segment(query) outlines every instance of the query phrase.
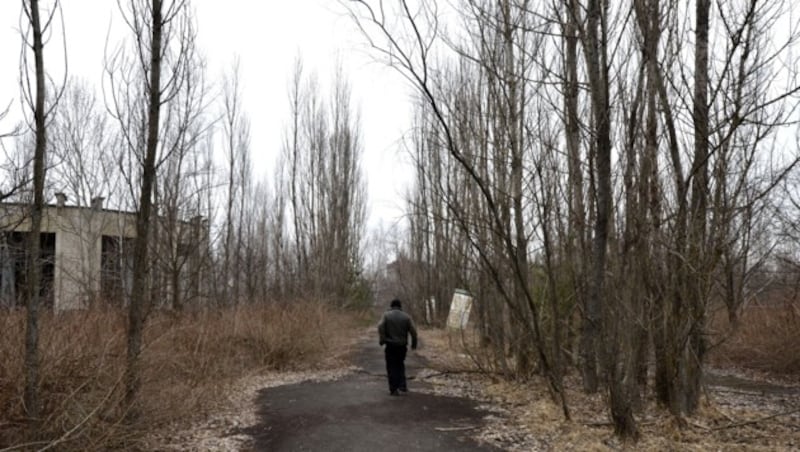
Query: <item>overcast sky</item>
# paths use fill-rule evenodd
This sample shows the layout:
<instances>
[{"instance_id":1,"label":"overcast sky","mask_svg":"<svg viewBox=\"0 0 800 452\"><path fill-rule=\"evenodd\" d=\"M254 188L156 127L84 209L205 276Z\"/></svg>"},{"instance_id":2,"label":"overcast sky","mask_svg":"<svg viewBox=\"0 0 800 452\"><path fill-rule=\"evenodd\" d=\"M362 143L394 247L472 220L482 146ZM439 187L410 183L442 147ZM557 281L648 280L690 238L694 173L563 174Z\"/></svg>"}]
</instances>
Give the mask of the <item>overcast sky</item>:
<instances>
[{"instance_id":1,"label":"overcast sky","mask_svg":"<svg viewBox=\"0 0 800 452\"><path fill-rule=\"evenodd\" d=\"M305 69L315 71L324 83L331 79L337 57L341 60L353 88L354 102L361 112L364 143L364 168L367 177L370 201L371 225L396 222L402 211L402 197L408 182L407 160L400 149L400 139L409 126L408 87L401 77L391 70L373 62L359 47L361 40L336 0L255 1L251 0L191 0L196 16L199 50L205 54L209 67L208 79L217 81L238 54L241 68L244 107L251 119L251 139L255 178L269 178L281 143L281 133L288 119L287 87L297 55L302 56ZM83 78L95 85L99 96L106 36L127 32L117 12L117 2L109 0L62 0L67 46L68 75ZM11 108L17 115L21 108L19 101L20 0L0 0L0 59L3 63L0 73L0 106L13 102ZM54 36L45 49L45 64L56 79L64 60L59 36ZM9 123L0 124L4 131Z\"/></svg>"}]
</instances>

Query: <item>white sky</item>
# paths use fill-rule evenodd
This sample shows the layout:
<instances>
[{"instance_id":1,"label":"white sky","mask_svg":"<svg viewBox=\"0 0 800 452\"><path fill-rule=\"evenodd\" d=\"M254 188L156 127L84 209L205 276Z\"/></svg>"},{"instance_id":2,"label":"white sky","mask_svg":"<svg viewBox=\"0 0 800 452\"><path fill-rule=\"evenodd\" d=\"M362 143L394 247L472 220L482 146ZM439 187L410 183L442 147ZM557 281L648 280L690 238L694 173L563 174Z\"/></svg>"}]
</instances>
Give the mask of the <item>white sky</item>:
<instances>
[{"instance_id":1,"label":"white sky","mask_svg":"<svg viewBox=\"0 0 800 452\"><path fill-rule=\"evenodd\" d=\"M270 178L281 143L281 135L288 118L288 102L287 89L296 56L301 54L306 72L315 71L323 84L331 80L337 56L341 60L352 87L354 104L361 112L364 147L363 167L368 181L370 225L395 223L402 214L403 197L410 175L406 158L400 147L400 140L410 124L409 88L402 78L392 70L372 61L362 50L360 37L336 0L190 0L196 14L199 50L208 58L208 80L217 82L235 57L239 56L244 107L251 120L251 147L256 179ZM95 85L99 97L106 35L128 32L117 11L117 2L110 0L62 0L67 45L68 75L84 78ZM0 0L0 61L4 62L0 74L0 110L12 101L11 112L17 116L22 109L19 100L18 67L20 48L19 23L21 0ZM56 79L64 60L59 36L55 36L45 49L45 65ZM0 122L0 131L9 129L11 121Z\"/></svg>"}]
</instances>

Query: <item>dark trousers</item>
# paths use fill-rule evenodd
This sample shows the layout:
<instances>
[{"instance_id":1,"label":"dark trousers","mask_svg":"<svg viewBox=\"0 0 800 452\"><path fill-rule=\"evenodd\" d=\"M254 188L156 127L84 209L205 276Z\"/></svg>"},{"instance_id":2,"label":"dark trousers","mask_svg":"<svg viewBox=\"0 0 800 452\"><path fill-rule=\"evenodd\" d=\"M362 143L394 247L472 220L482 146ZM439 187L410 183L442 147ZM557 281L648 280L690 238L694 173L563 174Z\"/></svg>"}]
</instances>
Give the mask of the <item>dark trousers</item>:
<instances>
[{"instance_id":1,"label":"dark trousers","mask_svg":"<svg viewBox=\"0 0 800 452\"><path fill-rule=\"evenodd\" d=\"M406 381L404 360L407 352L407 347L404 345L400 345L386 344L385 349L385 355L387 372L390 392L394 392L400 389L407 389Z\"/></svg>"}]
</instances>

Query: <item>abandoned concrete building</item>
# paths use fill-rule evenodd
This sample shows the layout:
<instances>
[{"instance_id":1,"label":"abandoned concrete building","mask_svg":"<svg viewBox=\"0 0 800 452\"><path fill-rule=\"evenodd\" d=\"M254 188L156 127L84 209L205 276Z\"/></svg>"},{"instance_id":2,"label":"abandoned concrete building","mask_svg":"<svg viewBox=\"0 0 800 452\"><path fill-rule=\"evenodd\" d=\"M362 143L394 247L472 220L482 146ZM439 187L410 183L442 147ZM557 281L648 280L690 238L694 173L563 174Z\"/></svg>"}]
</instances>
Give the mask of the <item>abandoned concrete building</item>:
<instances>
[{"instance_id":1,"label":"abandoned concrete building","mask_svg":"<svg viewBox=\"0 0 800 452\"><path fill-rule=\"evenodd\" d=\"M58 192L55 205L48 205L44 208L40 238L42 270L41 291L44 306L59 310L84 308L99 301L123 305L129 297L132 282L133 240L136 236L136 213L103 209L103 198L94 198L90 207L66 205L67 196ZM201 216L188 221L176 221L177 226L167 230L164 219L159 218L151 229L157 237L151 250L151 285L159 284L160 305L180 303L201 296L203 276L203 262L208 250L206 224ZM25 285L25 246L30 227L27 204L3 203L0 207L0 307L14 307L24 305L22 296Z\"/></svg>"}]
</instances>

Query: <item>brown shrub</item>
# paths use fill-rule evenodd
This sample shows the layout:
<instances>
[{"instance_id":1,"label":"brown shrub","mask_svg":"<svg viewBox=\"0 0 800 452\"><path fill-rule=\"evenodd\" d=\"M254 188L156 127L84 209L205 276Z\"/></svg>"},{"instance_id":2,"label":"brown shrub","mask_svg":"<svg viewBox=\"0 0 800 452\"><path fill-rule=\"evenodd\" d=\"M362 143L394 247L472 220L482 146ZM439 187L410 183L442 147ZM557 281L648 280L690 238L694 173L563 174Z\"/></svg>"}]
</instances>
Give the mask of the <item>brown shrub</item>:
<instances>
[{"instance_id":1,"label":"brown shrub","mask_svg":"<svg viewBox=\"0 0 800 452\"><path fill-rule=\"evenodd\" d=\"M135 448L142 433L162 424L203 414L222 393L221 388L235 378L268 369L295 369L319 367L331 345L328 338L338 337L353 324L351 317L318 304L305 303L281 306L252 305L226 309L189 312L180 315L166 312L155 312L146 323L142 362L142 388L137 408L140 415L135 423L122 423L126 413L122 400L126 347L126 315L120 310L101 309L43 314L40 323L42 425L43 444L59 441L57 449L80 450L115 448ZM6 311L0 314L0 449L29 441L22 397L24 386L23 362L25 311Z\"/></svg>"},{"instance_id":2,"label":"brown shrub","mask_svg":"<svg viewBox=\"0 0 800 452\"><path fill-rule=\"evenodd\" d=\"M713 318L712 324L715 330L721 333L721 344L711 353L712 361L719 364L736 366L784 376L800 376L800 355L794 352L800 348L800 307L792 303L750 306L742 311L735 325L731 325L726 315L721 313Z\"/></svg>"}]
</instances>

